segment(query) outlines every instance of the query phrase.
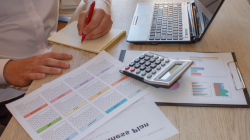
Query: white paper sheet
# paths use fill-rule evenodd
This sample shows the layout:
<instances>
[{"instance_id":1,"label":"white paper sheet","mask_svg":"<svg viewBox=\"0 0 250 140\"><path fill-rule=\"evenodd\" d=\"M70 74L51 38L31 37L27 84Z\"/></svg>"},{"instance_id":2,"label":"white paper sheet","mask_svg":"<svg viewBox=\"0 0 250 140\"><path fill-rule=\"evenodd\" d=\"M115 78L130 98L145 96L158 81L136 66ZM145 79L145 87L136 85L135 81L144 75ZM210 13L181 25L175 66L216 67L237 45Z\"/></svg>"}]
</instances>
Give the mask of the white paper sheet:
<instances>
[{"instance_id":1,"label":"white paper sheet","mask_svg":"<svg viewBox=\"0 0 250 140\"><path fill-rule=\"evenodd\" d=\"M119 113L133 103L145 95L150 91L150 87L147 85L130 78L119 73L118 69L123 65L121 62L111 56L107 53L103 51L97 56L83 65L38 89L21 99L7 105L7 107L13 115L24 128L29 135L34 139L39 140L58 139L77 140L84 137L103 124Z\"/></svg>"},{"instance_id":2,"label":"white paper sheet","mask_svg":"<svg viewBox=\"0 0 250 140\"><path fill-rule=\"evenodd\" d=\"M123 140L163 140L168 138L174 135L179 133L178 131L166 117L156 105L154 102L143 99L138 102L132 105L128 108L103 125L100 127L95 131L83 139L81 140L118 140L116 139Z\"/></svg>"},{"instance_id":3,"label":"white paper sheet","mask_svg":"<svg viewBox=\"0 0 250 140\"><path fill-rule=\"evenodd\" d=\"M193 59L194 63L184 74L172 87L168 88L155 88L155 90L149 94L144 97L156 102L181 103L190 103L213 104L222 104L247 105L246 100L244 95L243 90L237 91L233 82L229 68L226 63L233 61L232 54L230 53L207 53L185 52L153 52L157 54L175 59ZM125 56L124 63L126 64L133 60L139 55L143 53L143 51L131 51L127 50ZM239 86L240 81L237 73L234 64L230 65L236 84Z\"/></svg>"}]
</instances>

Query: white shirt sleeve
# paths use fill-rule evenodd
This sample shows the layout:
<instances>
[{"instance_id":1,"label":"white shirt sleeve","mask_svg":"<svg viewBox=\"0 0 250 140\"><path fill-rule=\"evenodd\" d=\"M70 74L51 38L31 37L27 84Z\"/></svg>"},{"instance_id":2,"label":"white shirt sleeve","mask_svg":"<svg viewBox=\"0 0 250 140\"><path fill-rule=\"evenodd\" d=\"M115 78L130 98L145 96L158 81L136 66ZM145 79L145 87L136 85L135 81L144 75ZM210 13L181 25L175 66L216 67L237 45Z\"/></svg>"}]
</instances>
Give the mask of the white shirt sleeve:
<instances>
[{"instance_id":1,"label":"white shirt sleeve","mask_svg":"<svg viewBox=\"0 0 250 140\"><path fill-rule=\"evenodd\" d=\"M4 85L8 84L5 80L4 78L3 71L6 64L10 59L0 59L0 85Z\"/></svg>"}]
</instances>

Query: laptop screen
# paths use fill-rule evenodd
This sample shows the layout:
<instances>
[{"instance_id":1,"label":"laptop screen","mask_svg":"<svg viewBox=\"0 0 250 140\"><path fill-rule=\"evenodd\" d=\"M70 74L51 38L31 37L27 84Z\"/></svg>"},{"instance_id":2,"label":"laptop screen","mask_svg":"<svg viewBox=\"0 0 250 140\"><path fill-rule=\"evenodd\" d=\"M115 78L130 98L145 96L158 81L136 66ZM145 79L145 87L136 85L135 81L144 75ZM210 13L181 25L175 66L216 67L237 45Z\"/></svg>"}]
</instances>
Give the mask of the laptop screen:
<instances>
[{"instance_id":1,"label":"laptop screen","mask_svg":"<svg viewBox=\"0 0 250 140\"><path fill-rule=\"evenodd\" d=\"M211 20L214 16L216 14L217 10L223 1L224 0L195 0L195 4L197 7L197 13L196 15L198 20L197 24L198 23L199 31L200 37L203 34L206 28L209 24Z\"/></svg>"}]
</instances>

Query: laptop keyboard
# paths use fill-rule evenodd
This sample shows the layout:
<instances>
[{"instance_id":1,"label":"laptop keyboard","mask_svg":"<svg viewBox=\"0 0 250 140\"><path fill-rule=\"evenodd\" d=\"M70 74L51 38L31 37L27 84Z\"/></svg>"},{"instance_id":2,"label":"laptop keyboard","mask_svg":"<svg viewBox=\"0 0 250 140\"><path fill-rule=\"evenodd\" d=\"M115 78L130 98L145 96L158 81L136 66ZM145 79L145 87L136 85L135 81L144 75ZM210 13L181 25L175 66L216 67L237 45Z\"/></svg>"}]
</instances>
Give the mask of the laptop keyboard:
<instances>
[{"instance_id":1,"label":"laptop keyboard","mask_svg":"<svg viewBox=\"0 0 250 140\"><path fill-rule=\"evenodd\" d=\"M155 3L153 17L150 31L149 40L153 41L154 39L155 41L162 40L183 40L183 33L182 14L182 4L180 3Z\"/></svg>"}]
</instances>

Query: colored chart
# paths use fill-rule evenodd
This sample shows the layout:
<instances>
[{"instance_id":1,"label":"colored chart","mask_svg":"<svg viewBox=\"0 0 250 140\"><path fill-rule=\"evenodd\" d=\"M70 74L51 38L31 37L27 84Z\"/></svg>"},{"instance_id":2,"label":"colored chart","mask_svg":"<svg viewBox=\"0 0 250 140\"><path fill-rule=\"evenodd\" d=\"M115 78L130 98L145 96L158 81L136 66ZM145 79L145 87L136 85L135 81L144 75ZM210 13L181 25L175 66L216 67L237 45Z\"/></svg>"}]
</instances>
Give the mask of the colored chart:
<instances>
[{"instance_id":1,"label":"colored chart","mask_svg":"<svg viewBox=\"0 0 250 140\"><path fill-rule=\"evenodd\" d=\"M194 61L191 67L191 76L226 76L225 67L224 69L223 60L221 58L215 57L190 57L190 60Z\"/></svg>"},{"instance_id":2,"label":"colored chart","mask_svg":"<svg viewBox=\"0 0 250 140\"><path fill-rule=\"evenodd\" d=\"M169 87L164 87L164 89L172 90L176 90L180 87L180 83L179 82L175 82L174 84Z\"/></svg>"},{"instance_id":3,"label":"colored chart","mask_svg":"<svg viewBox=\"0 0 250 140\"><path fill-rule=\"evenodd\" d=\"M212 84L214 85L215 94L216 96L220 96L229 97L229 91L225 88L225 84L223 83L216 83Z\"/></svg>"},{"instance_id":4,"label":"colored chart","mask_svg":"<svg viewBox=\"0 0 250 140\"><path fill-rule=\"evenodd\" d=\"M193 96L209 96L210 95L209 88L209 84L204 82L205 83L201 82L192 82L192 86Z\"/></svg>"}]
</instances>

